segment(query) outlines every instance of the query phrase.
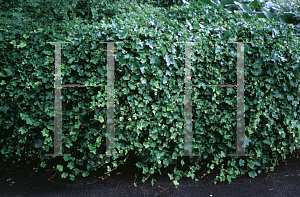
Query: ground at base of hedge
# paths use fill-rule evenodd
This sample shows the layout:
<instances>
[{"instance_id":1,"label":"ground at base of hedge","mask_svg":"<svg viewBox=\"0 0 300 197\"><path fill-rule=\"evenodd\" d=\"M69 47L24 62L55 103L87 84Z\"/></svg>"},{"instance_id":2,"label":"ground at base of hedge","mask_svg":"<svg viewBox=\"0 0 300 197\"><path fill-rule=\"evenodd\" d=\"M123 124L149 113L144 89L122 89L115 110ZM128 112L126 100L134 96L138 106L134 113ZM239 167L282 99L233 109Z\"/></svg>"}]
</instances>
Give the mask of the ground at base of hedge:
<instances>
[{"instance_id":1,"label":"ground at base of hedge","mask_svg":"<svg viewBox=\"0 0 300 197\"><path fill-rule=\"evenodd\" d=\"M178 181L180 185L177 190L164 169L161 176L159 173L152 174L145 183L142 183L142 170L135 166L134 162L122 164L114 171L106 179L102 180L103 172L91 172L89 176L84 178L79 176L74 182L60 178L59 172L51 179L56 171L45 171L34 172L34 163L27 165L23 165L22 168L6 170L3 167L0 172L0 192L1 196L36 197L77 196L116 196L120 197L141 196L153 196L157 197L162 196L166 197L177 196L182 197L187 196L191 197L196 196L220 196L224 197L239 196L268 196L272 197L293 196L299 196L300 176L300 158L295 155L287 156L287 160L278 160L279 165L275 167L275 171L260 174L254 179L244 176L239 176L232 180L231 184L225 182L214 184L213 180L218 173L218 169L211 170L211 173L202 178L204 168L196 172L195 178L199 179L199 181L194 181L189 178L183 178ZM151 184L152 177L157 180L152 188ZM134 181L137 181L137 187L134 186Z\"/></svg>"}]
</instances>

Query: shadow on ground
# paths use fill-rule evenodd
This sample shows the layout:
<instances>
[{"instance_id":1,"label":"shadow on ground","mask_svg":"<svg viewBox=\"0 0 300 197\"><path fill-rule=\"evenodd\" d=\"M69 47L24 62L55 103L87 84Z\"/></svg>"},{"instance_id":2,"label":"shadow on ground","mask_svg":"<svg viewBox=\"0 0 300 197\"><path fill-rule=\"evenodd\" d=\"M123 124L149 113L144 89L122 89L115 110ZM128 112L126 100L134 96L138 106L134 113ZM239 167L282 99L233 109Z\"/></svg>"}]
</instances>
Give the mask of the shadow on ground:
<instances>
[{"instance_id":1,"label":"shadow on ground","mask_svg":"<svg viewBox=\"0 0 300 197\"><path fill-rule=\"evenodd\" d=\"M39 172L35 172L34 167L34 163L26 165L26 163L20 168L12 169L7 167L0 170L0 192L1 196L36 197L56 197L61 196L65 197L78 196L109 196L126 197L137 196L141 197L145 196L168 197L174 196L179 197L187 197L199 196L203 197L220 196L224 197L239 196L255 197L262 196L266 197L299 196L298 189L300 185L300 158L294 154L288 156L286 160L278 161L279 165L275 167L275 171L260 174L254 179L244 176L239 176L231 181L231 185L227 182L214 184L213 180L218 173L218 169L214 169L211 173L202 178L203 171L197 171L195 178L200 179L197 182L188 178L182 178L179 182L179 186L177 190L167 174L168 169L162 170L162 176L158 172L153 175L144 183L142 183L142 170L135 166L135 162L131 160L120 166L114 171L106 179L102 180L104 174L102 169L96 172L92 172L89 176L84 178L79 176L74 182L60 178L60 174L55 171L47 171L47 169L39 170ZM152 188L151 184L152 177L157 180ZM134 181L137 181L137 187L134 186Z\"/></svg>"}]
</instances>

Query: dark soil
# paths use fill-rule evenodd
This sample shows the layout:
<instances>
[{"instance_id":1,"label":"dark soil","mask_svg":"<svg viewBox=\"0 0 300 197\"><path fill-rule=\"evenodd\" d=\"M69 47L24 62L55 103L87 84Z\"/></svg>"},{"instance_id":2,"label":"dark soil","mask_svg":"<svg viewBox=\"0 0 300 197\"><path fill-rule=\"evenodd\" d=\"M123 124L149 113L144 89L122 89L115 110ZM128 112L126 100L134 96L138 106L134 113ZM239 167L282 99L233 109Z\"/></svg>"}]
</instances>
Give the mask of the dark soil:
<instances>
[{"instance_id":1,"label":"dark soil","mask_svg":"<svg viewBox=\"0 0 300 197\"><path fill-rule=\"evenodd\" d=\"M4 167L0 170L0 196L37 197L52 197L61 196L65 197L74 196L110 196L125 197L136 196L140 197L147 196L162 196L166 197L171 196L182 197L186 196L190 197L195 196L220 196L224 197L239 196L255 197L262 196L266 197L299 196L300 176L300 159L296 153L288 156L286 160L278 161L279 165L275 167L275 171L260 174L254 179L247 176L239 176L230 183L225 182L214 184L213 181L219 170L215 169L209 174L202 178L204 168L196 172L195 178L200 179L197 182L188 178L183 178L177 182L180 184L177 190L166 173L171 172L175 165L170 166L170 169L162 170L162 176L158 172L153 175L144 183L142 183L142 170L134 165L136 161L130 160L123 165L121 165L107 177L103 181L104 170L99 169L99 171L91 173L85 178L78 176L74 182L60 178L60 173L55 171L46 171L49 167L35 172L33 168L37 165L36 163L26 164L19 164L20 167L13 169L13 167L1 164L0 167ZM152 188L151 184L152 177L158 180ZM137 181L137 187L134 186L134 181Z\"/></svg>"}]
</instances>

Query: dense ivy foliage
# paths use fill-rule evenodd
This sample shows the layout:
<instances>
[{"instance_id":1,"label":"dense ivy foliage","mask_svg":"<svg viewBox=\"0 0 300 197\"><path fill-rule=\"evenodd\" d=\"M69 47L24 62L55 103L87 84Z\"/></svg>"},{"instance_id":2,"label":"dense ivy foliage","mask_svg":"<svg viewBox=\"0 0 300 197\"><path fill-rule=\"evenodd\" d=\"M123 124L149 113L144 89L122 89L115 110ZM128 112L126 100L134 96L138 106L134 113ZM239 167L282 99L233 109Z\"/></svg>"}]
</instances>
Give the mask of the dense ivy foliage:
<instances>
[{"instance_id":1,"label":"dense ivy foliage","mask_svg":"<svg viewBox=\"0 0 300 197\"><path fill-rule=\"evenodd\" d=\"M261 18L254 20L245 19L242 12L234 11L230 13L223 8L197 1L186 3L175 2L164 7L155 7L152 1L141 3L133 2L124 4L120 1L114 5L107 1L75 1L71 5L66 1L34 1L30 3L18 0L19 6L13 6L13 3L5 3L3 7L10 11L21 10L10 15L3 8L0 32L2 66L0 70L1 81L0 126L2 130L0 134L1 157L5 162L12 158L15 163L25 157L30 162L31 158L39 158L41 167L45 168L49 159L45 154L53 153L54 107L54 44L45 43L54 41L71 42L62 46L62 84L107 84L106 55L107 46L98 42L124 42L115 44L115 137L117 153L128 155L131 150L144 160L135 164L144 171L143 183L152 173L168 166L170 161L177 158L176 154L183 154L184 148L183 138L184 134L184 77L185 51L184 44L174 42L199 42L192 44L192 84L236 84L237 45L228 42L240 40L253 43L244 45L245 87L246 153L256 155L249 157L227 157L236 151L236 89L229 87L193 87L192 92L193 122L193 153L203 155L197 159L181 160L182 167L187 161L189 170L184 171L175 167L173 173L168 175L177 188L180 177L190 177L195 180L195 172L203 168L209 173L215 167L220 167L220 174L214 181L228 181L240 174L247 174L253 178L263 171L274 170L277 158L293 153L299 144L299 140L292 138L300 133L299 102L299 39L294 36L298 29L294 24L284 24L279 20ZM70 153L71 157L63 157L64 162L53 167L61 172L61 177L74 180L77 175L85 176L101 167L106 166L108 174L127 158L97 156L105 153L106 105L107 95L104 87L63 88L63 153ZM201 166L198 160L209 160L206 166ZM25 16L26 11L33 14Z\"/></svg>"}]
</instances>

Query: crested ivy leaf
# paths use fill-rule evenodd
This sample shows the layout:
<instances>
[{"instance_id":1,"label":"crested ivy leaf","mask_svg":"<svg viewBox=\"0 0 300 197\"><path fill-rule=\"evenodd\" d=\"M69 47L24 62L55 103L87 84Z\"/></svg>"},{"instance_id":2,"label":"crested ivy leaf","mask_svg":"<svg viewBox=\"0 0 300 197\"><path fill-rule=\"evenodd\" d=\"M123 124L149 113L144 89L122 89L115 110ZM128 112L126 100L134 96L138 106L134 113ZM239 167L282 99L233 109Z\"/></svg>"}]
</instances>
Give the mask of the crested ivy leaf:
<instances>
[{"instance_id":1,"label":"crested ivy leaf","mask_svg":"<svg viewBox=\"0 0 300 197\"><path fill-rule=\"evenodd\" d=\"M143 75L144 73L144 67L140 67L140 69L142 73Z\"/></svg>"},{"instance_id":2,"label":"crested ivy leaf","mask_svg":"<svg viewBox=\"0 0 300 197\"><path fill-rule=\"evenodd\" d=\"M61 173L63 170L63 165L57 165L57 171L58 169Z\"/></svg>"},{"instance_id":3,"label":"crested ivy leaf","mask_svg":"<svg viewBox=\"0 0 300 197\"><path fill-rule=\"evenodd\" d=\"M4 68L5 72L6 70L7 76L13 76L13 72L11 72L15 69L9 68Z\"/></svg>"},{"instance_id":4,"label":"crested ivy leaf","mask_svg":"<svg viewBox=\"0 0 300 197\"><path fill-rule=\"evenodd\" d=\"M39 141L35 143L34 146L36 148L40 148L43 142L43 140L37 140Z\"/></svg>"},{"instance_id":5,"label":"crested ivy leaf","mask_svg":"<svg viewBox=\"0 0 300 197\"><path fill-rule=\"evenodd\" d=\"M73 62L75 59L75 57L71 57L68 61L69 64L73 63Z\"/></svg>"},{"instance_id":6,"label":"crested ivy leaf","mask_svg":"<svg viewBox=\"0 0 300 197\"><path fill-rule=\"evenodd\" d=\"M126 38L128 34L128 30L123 30L125 31L120 30L118 34L115 36L118 36L120 40L122 40Z\"/></svg>"},{"instance_id":7,"label":"crested ivy leaf","mask_svg":"<svg viewBox=\"0 0 300 197\"><path fill-rule=\"evenodd\" d=\"M234 4L234 1L236 0L220 0L221 5L226 6L224 5L230 4Z\"/></svg>"},{"instance_id":8,"label":"crested ivy leaf","mask_svg":"<svg viewBox=\"0 0 300 197\"><path fill-rule=\"evenodd\" d=\"M74 167L74 162L69 162L67 166L68 168L72 170Z\"/></svg>"},{"instance_id":9,"label":"crested ivy leaf","mask_svg":"<svg viewBox=\"0 0 300 197\"><path fill-rule=\"evenodd\" d=\"M250 171L252 172L248 172L248 173L251 178L255 178L257 175L256 171Z\"/></svg>"},{"instance_id":10,"label":"crested ivy leaf","mask_svg":"<svg viewBox=\"0 0 300 197\"><path fill-rule=\"evenodd\" d=\"M242 166L244 166L245 161L242 159L239 160L239 165Z\"/></svg>"},{"instance_id":11,"label":"crested ivy leaf","mask_svg":"<svg viewBox=\"0 0 300 197\"><path fill-rule=\"evenodd\" d=\"M89 172L87 171L85 172L83 172L82 175L83 177L87 177L89 174Z\"/></svg>"},{"instance_id":12,"label":"crested ivy leaf","mask_svg":"<svg viewBox=\"0 0 300 197\"><path fill-rule=\"evenodd\" d=\"M6 114L8 109L11 109L7 106L9 105L3 105L5 106L0 106L0 111L4 113L5 114Z\"/></svg>"},{"instance_id":13,"label":"crested ivy leaf","mask_svg":"<svg viewBox=\"0 0 300 197\"><path fill-rule=\"evenodd\" d=\"M268 9L265 7L263 9L262 7L262 12L269 20L273 17L272 16L270 9Z\"/></svg>"},{"instance_id":14,"label":"crested ivy leaf","mask_svg":"<svg viewBox=\"0 0 300 197\"><path fill-rule=\"evenodd\" d=\"M147 39L146 44L147 45L152 49L153 49L153 44L154 44L152 40L148 41Z\"/></svg>"},{"instance_id":15,"label":"crested ivy leaf","mask_svg":"<svg viewBox=\"0 0 300 197\"><path fill-rule=\"evenodd\" d=\"M220 157L223 158L221 157L226 157L225 153L222 151L221 152Z\"/></svg>"},{"instance_id":16,"label":"crested ivy leaf","mask_svg":"<svg viewBox=\"0 0 300 197\"><path fill-rule=\"evenodd\" d=\"M242 10L247 12L248 14L252 14L252 11L249 5L247 4L241 4L239 5Z\"/></svg>"},{"instance_id":17,"label":"crested ivy leaf","mask_svg":"<svg viewBox=\"0 0 300 197\"><path fill-rule=\"evenodd\" d=\"M294 96L289 94L287 96L287 100L290 101L294 100Z\"/></svg>"},{"instance_id":18,"label":"crested ivy leaf","mask_svg":"<svg viewBox=\"0 0 300 197\"><path fill-rule=\"evenodd\" d=\"M61 174L61 178L66 178L68 175L68 173L66 172L64 172Z\"/></svg>"},{"instance_id":19,"label":"crested ivy leaf","mask_svg":"<svg viewBox=\"0 0 300 197\"><path fill-rule=\"evenodd\" d=\"M167 66L169 66L174 62L172 61L171 61L170 57L167 55L165 55L165 59L167 63Z\"/></svg>"}]
</instances>

